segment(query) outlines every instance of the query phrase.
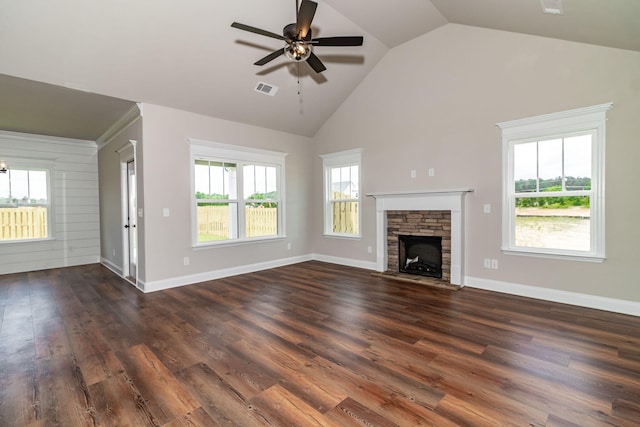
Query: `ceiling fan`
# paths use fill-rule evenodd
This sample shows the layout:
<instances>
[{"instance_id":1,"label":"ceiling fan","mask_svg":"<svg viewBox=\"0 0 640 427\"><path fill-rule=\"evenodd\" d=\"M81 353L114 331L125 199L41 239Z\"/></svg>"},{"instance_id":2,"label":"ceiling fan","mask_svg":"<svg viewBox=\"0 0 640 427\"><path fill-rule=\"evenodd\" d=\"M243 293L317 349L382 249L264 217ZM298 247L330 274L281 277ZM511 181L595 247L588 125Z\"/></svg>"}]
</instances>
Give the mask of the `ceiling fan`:
<instances>
[{"instance_id":1,"label":"ceiling fan","mask_svg":"<svg viewBox=\"0 0 640 427\"><path fill-rule=\"evenodd\" d=\"M296 22L285 26L281 35L237 22L231 23L232 27L284 41L286 43L285 47L275 51L254 63L254 65L262 66L283 55L295 62L306 61L316 73L320 73L327 69L322 62L312 51L314 46L363 46L363 36L347 36L316 38L312 38L311 24L317 8L317 3L310 0L302 0L300 7L296 1Z\"/></svg>"}]
</instances>

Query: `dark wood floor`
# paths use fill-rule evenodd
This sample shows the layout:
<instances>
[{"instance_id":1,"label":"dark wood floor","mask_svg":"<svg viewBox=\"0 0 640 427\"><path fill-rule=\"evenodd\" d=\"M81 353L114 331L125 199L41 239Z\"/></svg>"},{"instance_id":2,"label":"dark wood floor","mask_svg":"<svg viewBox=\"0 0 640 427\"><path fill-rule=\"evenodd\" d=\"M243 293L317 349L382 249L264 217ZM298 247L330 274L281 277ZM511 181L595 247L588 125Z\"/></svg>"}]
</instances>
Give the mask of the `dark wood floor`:
<instances>
[{"instance_id":1,"label":"dark wood floor","mask_svg":"<svg viewBox=\"0 0 640 427\"><path fill-rule=\"evenodd\" d=\"M0 276L0 426L83 426L88 425L147 426L415 426L419 425L518 426L636 426L640 424L640 318L468 289L452 292L372 276L368 271L310 261L296 265L144 295L100 265Z\"/></svg>"}]
</instances>

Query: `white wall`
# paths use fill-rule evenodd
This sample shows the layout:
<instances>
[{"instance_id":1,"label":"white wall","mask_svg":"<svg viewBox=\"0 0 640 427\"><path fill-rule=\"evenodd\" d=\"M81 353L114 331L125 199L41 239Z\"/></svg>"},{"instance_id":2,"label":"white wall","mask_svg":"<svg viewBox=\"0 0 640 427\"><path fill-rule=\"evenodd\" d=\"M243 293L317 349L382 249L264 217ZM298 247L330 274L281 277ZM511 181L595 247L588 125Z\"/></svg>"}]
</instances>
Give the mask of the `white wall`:
<instances>
[{"instance_id":1,"label":"white wall","mask_svg":"<svg viewBox=\"0 0 640 427\"><path fill-rule=\"evenodd\" d=\"M99 262L100 243L98 194L97 148L95 142L4 132L0 132L0 158L8 159L11 167L10 158L51 161L53 165L52 182L53 240L18 243L0 243L0 274L12 273L86 264Z\"/></svg>"},{"instance_id":2,"label":"white wall","mask_svg":"<svg viewBox=\"0 0 640 427\"><path fill-rule=\"evenodd\" d=\"M245 271L253 266L264 267L287 261L293 262L310 253L311 248L308 242L307 219L311 202L308 170L311 166L309 151L309 138L283 133L145 103L142 108L144 141L138 151L145 158L141 164L144 184L144 222L145 244L141 251L144 255L146 265L144 291L180 285ZM250 147L288 153L286 160L286 239L224 246L220 247L193 249L191 239L191 207L189 138L220 143ZM169 208L170 217L163 217L163 208ZM189 257L189 266L183 265L183 257ZM290 242L291 250L286 249Z\"/></svg>"},{"instance_id":3,"label":"white wall","mask_svg":"<svg viewBox=\"0 0 640 427\"><path fill-rule=\"evenodd\" d=\"M640 157L640 53L493 30L449 24L390 51L313 139L314 169L313 187L315 207L312 228L314 249L317 253L369 262L375 262L375 254L367 254L366 247L375 243L375 209L373 200L365 198L363 205L362 239L358 241L322 237L322 189L321 160L317 155L358 147L363 148L363 193L384 191L459 188L475 188L475 192L467 198L466 271L468 282L521 285L640 302L640 288L636 284L640 275L640 230L636 219L640 204L637 194L637 162ZM613 102L613 108L608 112L606 176L606 242L607 260L602 264L505 255L501 254L501 135L495 123L521 118L599 104ZM483 269L483 257L499 260L499 270ZM492 214L483 214L484 203L492 204ZM435 177L426 176L429 167L435 168ZM415 180L410 177L411 169L418 171Z\"/></svg>"}]
</instances>

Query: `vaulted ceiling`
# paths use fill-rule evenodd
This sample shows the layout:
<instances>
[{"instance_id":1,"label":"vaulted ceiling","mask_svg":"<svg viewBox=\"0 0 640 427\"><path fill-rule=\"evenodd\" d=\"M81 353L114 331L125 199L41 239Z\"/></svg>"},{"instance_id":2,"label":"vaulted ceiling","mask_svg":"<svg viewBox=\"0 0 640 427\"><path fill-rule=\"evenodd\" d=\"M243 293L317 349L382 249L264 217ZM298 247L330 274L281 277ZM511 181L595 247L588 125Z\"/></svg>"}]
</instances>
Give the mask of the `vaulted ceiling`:
<instances>
[{"instance_id":1,"label":"vaulted ceiling","mask_svg":"<svg viewBox=\"0 0 640 427\"><path fill-rule=\"evenodd\" d=\"M312 26L314 37L363 35L365 44L360 47L316 47L315 52L327 66L325 73L317 74L305 64L288 63L284 56L260 68L252 63L284 45L281 41L232 28L230 24L235 21L280 34L283 26L295 21L295 0L167 0L111 1L36 0L24 1L0 0L0 129L5 130L95 140L137 102L151 103L300 135L312 136L391 48L450 23L483 27L606 46L640 52L640 0L561 0L563 15L543 14L540 0L320 0ZM253 90L260 81L279 88L275 96L264 95Z\"/></svg>"}]
</instances>

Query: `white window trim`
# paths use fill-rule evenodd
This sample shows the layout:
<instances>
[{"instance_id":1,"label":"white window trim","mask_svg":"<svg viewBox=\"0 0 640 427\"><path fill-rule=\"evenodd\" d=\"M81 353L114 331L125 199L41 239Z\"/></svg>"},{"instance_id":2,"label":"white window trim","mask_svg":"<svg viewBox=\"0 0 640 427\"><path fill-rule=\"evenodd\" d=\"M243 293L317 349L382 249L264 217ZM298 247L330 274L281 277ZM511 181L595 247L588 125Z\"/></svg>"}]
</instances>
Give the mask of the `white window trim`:
<instances>
[{"instance_id":1,"label":"white window trim","mask_svg":"<svg viewBox=\"0 0 640 427\"><path fill-rule=\"evenodd\" d=\"M499 123L497 125L502 131L502 167L503 185L502 251L506 254L597 262L602 262L605 258L605 152L606 128L606 112L612 107L612 103L598 105L555 113ZM514 234L515 208L513 201L515 194L513 182L513 148L516 142L545 138L587 131L594 131L592 143L592 159L593 165L591 209L591 251L575 251L516 247Z\"/></svg>"},{"instance_id":2,"label":"white window trim","mask_svg":"<svg viewBox=\"0 0 640 427\"><path fill-rule=\"evenodd\" d=\"M351 239L360 239L362 231L362 184L361 175L362 171L361 160L362 149L360 148L320 155L323 160L323 177L324 233L325 236L346 238ZM358 205L359 223L358 234L352 234L336 233L332 231L332 219L330 199L331 178L330 169L341 166L358 165L358 178L359 188L357 201Z\"/></svg>"},{"instance_id":3,"label":"white window trim","mask_svg":"<svg viewBox=\"0 0 640 427\"><path fill-rule=\"evenodd\" d=\"M55 164L54 160L34 158L12 157L3 157L10 169L23 170L42 170L46 172L47 182L48 211L47 216L48 237L44 238L13 240L8 240L0 241L0 244L4 245L19 244L55 240L55 223L54 218L55 214L54 185L54 168Z\"/></svg>"},{"instance_id":4,"label":"white window trim","mask_svg":"<svg viewBox=\"0 0 640 427\"><path fill-rule=\"evenodd\" d=\"M285 203L285 160L288 153L260 149L212 142L189 138L188 142L190 146L190 172L192 248L201 248L225 246L282 239L286 238ZM278 235L248 238L240 235L237 239L209 242L197 242L197 216L195 192L195 160L202 157L233 163L238 162L278 166L277 176L279 200L278 219ZM244 221L244 213L239 209L238 221ZM242 182L238 184L241 189Z\"/></svg>"}]
</instances>

